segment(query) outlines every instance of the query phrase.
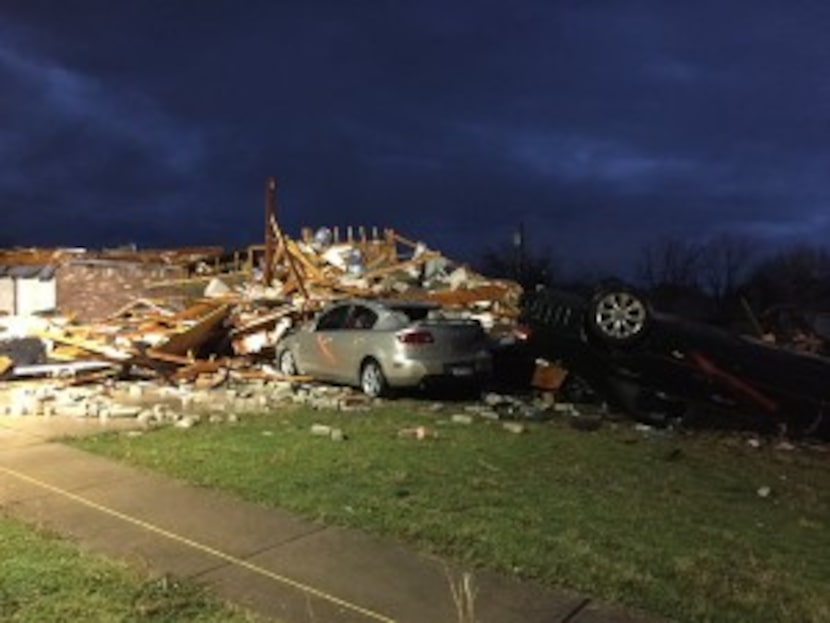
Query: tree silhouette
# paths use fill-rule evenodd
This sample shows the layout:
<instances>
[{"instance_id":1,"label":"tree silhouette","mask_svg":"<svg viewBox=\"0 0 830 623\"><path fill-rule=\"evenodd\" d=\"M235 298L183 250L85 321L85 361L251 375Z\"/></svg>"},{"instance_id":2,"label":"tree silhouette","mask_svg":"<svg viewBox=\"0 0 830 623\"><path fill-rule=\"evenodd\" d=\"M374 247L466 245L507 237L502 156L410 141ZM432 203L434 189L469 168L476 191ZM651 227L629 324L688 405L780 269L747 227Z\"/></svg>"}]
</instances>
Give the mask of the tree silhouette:
<instances>
[{"instance_id":1,"label":"tree silhouette","mask_svg":"<svg viewBox=\"0 0 830 623\"><path fill-rule=\"evenodd\" d=\"M830 252L825 248L802 245L781 252L760 262L756 267L748 281L747 288L757 309L764 309L775 305L788 304L803 307L830 307Z\"/></svg>"},{"instance_id":2,"label":"tree silhouette","mask_svg":"<svg viewBox=\"0 0 830 623\"><path fill-rule=\"evenodd\" d=\"M648 244L641 250L638 271L638 276L645 286L650 289L697 289L700 283L701 260L703 252L703 246L682 238L674 237L667 237Z\"/></svg>"},{"instance_id":3,"label":"tree silhouette","mask_svg":"<svg viewBox=\"0 0 830 623\"><path fill-rule=\"evenodd\" d=\"M699 262L702 288L720 304L736 294L749 275L756 253L757 244L749 238L729 233L725 233L714 238L703 246Z\"/></svg>"}]
</instances>

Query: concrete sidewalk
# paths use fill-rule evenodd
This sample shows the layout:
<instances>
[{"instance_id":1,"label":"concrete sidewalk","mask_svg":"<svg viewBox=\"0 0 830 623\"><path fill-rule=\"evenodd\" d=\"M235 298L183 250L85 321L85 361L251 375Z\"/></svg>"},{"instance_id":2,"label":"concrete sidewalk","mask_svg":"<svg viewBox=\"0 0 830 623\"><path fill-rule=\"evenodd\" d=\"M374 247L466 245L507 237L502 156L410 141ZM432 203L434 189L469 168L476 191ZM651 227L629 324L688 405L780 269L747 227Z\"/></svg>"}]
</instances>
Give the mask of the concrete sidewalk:
<instances>
[{"instance_id":1,"label":"concrete sidewalk","mask_svg":"<svg viewBox=\"0 0 830 623\"><path fill-rule=\"evenodd\" d=\"M101 458L49 441L55 436L99 431L100 426L55 418L11 418L0 415L0 508L6 513L49 528L93 550L126 560L155 574L169 573L211 586L223 598L285 623L355 622L452 623L457 621L444 563L436 558L420 555L393 542L300 519L281 510L269 509L217 492L193 486ZM656 619L597 604L583 596L520 582L491 573L476 573L476 612L479 623L645 623Z\"/></svg>"}]
</instances>

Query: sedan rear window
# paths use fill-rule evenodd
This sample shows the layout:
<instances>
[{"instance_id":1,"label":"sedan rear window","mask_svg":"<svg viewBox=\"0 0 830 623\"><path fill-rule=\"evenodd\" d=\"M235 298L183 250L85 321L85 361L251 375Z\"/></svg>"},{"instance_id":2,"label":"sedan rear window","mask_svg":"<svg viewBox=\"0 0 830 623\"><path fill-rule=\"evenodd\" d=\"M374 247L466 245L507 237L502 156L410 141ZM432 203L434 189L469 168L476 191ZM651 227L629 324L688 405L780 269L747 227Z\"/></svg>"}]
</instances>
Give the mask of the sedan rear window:
<instances>
[{"instance_id":1,"label":"sedan rear window","mask_svg":"<svg viewBox=\"0 0 830 623\"><path fill-rule=\"evenodd\" d=\"M404 314L408 318L409 322L415 322L427 319L427 318L432 316L431 312L435 312L436 308L425 306L396 306L391 308L393 311Z\"/></svg>"},{"instance_id":2,"label":"sedan rear window","mask_svg":"<svg viewBox=\"0 0 830 623\"><path fill-rule=\"evenodd\" d=\"M378 317L376 313L367 307L361 306L355 306L347 321L347 326L348 328L361 330L370 329L375 325Z\"/></svg>"}]
</instances>

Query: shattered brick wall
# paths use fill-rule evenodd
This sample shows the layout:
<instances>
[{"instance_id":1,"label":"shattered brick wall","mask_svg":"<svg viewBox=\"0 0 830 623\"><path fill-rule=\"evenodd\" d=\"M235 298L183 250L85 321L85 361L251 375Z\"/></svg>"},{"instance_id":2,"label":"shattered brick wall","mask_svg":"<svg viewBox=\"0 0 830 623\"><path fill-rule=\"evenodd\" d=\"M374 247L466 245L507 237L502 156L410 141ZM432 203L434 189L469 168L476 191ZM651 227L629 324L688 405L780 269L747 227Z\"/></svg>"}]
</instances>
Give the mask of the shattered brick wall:
<instances>
[{"instance_id":1,"label":"shattered brick wall","mask_svg":"<svg viewBox=\"0 0 830 623\"><path fill-rule=\"evenodd\" d=\"M173 286L149 287L158 283L187 277L186 270L181 267L173 266L110 262L99 264L68 262L57 269L57 307L64 314L73 314L79 322L88 322L107 318L131 302L139 298L168 298L184 297L182 290Z\"/></svg>"}]
</instances>

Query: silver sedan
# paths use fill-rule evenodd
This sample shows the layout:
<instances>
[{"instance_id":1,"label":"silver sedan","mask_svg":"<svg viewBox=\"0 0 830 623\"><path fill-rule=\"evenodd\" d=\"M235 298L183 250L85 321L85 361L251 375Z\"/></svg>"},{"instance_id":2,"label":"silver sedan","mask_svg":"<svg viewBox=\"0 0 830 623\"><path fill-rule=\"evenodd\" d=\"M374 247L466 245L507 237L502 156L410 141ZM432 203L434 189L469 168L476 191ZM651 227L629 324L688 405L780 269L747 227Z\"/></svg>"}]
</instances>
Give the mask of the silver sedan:
<instances>
[{"instance_id":1,"label":"silver sedan","mask_svg":"<svg viewBox=\"0 0 830 623\"><path fill-rule=\"evenodd\" d=\"M436 305L429 303L351 299L335 303L326 308L313 320L282 339L277 346L277 360L280 371L287 375L305 374L320 380L360 387L365 394L374 397L384 395L391 388L417 387L438 379L476 384L492 373L492 362L488 339L479 321L445 317Z\"/></svg>"}]
</instances>

